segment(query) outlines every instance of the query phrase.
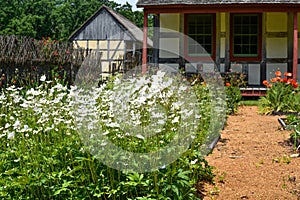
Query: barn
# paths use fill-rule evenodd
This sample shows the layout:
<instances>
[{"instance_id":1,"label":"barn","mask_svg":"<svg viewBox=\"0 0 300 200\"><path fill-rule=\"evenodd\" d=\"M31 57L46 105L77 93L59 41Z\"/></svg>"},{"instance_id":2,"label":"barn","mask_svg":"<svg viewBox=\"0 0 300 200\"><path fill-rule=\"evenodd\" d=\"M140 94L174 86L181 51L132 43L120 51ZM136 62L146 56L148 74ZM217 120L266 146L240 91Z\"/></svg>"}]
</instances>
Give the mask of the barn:
<instances>
[{"instance_id":1,"label":"barn","mask_svg":"<svg viewBox=\"0 0 300 200\"><path fill-rule=\"evenodd\" d=\"M154 26L161 30L156 33L157 39L153 41L153 46L163 46L171 50L175 49L195 64L202 63L205 58L200 50L194 45L184 38L172 33L164 32L164 30L173 30L188 36L198 42L206 51L212 59L218 69L222 74L239 73L247 77L247 87L242 88L243 96L257 96L264 95L265 90L262 84L263 80L269 80L274 74L276 70L293 73L293 78L299 81L300 74L299 55L298 28L300 24L299 14L300 10L300 0L138 0L137 7L144 9L144 31L147 32L148 28L148 20L149 16L153 16ZM157 53L158 62L171 63L175 60L163 54ZM185 62L181 62L177 64L186 68L189 64ZM145 55L148 48L144 48ZM146 64L146 56L143 63Z\"/></svg>"},{"instance_id":2,"label":"barn","mask_svg":"<svg viewBox=\"0 0 300 200\"><path fill-rule=\"evenodd\" d=\"M103 5L80 27L69 37L69 41L73 42L76 48L84 48L87 54L92 52L99 57L101 61L98 67L101 68L101 72L103 77L116 72L125 72L131 68L139 64L141 60L141 53L143 38L143 31L125 17L117 13L108 7ZM150 40L148 40L148 44L150 44Z\"/></svg>"}]
</instances>

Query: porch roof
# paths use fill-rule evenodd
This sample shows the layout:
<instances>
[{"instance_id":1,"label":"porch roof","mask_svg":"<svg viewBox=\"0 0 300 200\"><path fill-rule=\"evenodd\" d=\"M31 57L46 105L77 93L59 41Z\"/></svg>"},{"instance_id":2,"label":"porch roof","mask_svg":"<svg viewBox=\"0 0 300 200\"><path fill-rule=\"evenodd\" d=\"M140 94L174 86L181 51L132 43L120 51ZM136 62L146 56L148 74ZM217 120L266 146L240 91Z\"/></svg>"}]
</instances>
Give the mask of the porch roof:
<instances>
[{"instance_id":1,"label":"porch roof","mask_svg":"<svg viewBox=\"0 0 300 200\"><path fill-rule=\"evenodd\" d=\"M220 5L229 4L227 5L234 4L300 4L300 0L138 0L137 5L137 7L150 6L169 5Z\"/></svg>"}]
</instances>

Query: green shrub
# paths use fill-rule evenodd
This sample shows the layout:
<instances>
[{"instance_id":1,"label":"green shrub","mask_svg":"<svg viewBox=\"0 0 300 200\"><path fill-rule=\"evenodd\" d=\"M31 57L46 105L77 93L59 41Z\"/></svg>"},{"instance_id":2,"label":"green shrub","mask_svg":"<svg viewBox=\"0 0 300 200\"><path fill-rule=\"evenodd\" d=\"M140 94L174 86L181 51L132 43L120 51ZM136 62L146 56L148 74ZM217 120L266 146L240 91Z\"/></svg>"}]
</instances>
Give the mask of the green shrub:
<instances>
[{"instance_id":1,"label":"green shrub","mask_svg":"<svg viewBox=\"0 0 300 200\"><path fill-rule=\"evenodd\" d=\"M239 103L241 101L242 97L241 93L240 88L236 86L233 86L229 85L231 86L226 86L226 94L227 110L227 114L232 114L236 113L238 109Z\"/></svg>"}]
</instances>

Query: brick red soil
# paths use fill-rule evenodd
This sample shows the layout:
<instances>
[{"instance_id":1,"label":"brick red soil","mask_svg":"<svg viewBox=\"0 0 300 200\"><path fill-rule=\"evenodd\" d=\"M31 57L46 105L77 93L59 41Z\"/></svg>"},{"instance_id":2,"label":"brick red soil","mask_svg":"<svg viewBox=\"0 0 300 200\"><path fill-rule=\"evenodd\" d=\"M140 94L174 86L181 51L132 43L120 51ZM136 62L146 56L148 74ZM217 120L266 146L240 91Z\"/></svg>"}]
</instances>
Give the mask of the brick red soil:
<instances>
[{"instance_id":1,"label":"brick red soil","mask_svg":"<svg viewBox=\"0 0 300 200\"><path fill-rule=\"evenodd\" d=\"M239 108L237 115L229 116L225 129L222 132L220 140L211 154L206 158L211 166L215 166L214 173L216 174L215 185L206 185L204 189L205 200L214 199L235 200L233 199L274 200L287 199L289 200L300 199L300 157L292 158L290 156L296 153L288 142L291 131L283 130L277 120L280 116L269 116L259 115L257 107L253 106L243 106Z\"/></svg>"}]
</instances>

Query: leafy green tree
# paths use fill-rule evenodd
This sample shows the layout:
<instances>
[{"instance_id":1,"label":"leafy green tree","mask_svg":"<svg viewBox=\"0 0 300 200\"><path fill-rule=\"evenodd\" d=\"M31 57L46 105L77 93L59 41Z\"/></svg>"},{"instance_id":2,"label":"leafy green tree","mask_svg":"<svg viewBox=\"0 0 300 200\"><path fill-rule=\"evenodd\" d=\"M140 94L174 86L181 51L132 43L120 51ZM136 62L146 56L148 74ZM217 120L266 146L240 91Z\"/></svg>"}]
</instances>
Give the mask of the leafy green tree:
<instances>
[{"instance_id":1,"label":"leafy green tree","mask_svg":"<svg viewBox=\"0 0 300 200\"><path fill-rule=\"evenodd\" d=\"M110 0L32 0L0 0L0 35L12 35L29 36L40 40L43 37L50 37L54 39L65 40L90 17L104 4L123 15L130 20L134 22L137 26L142 27L143 25L143 13L139 11L132 11L132 6L128 3L122 5Z\"/></svg>"}]
</instances>

